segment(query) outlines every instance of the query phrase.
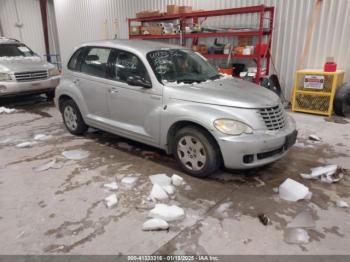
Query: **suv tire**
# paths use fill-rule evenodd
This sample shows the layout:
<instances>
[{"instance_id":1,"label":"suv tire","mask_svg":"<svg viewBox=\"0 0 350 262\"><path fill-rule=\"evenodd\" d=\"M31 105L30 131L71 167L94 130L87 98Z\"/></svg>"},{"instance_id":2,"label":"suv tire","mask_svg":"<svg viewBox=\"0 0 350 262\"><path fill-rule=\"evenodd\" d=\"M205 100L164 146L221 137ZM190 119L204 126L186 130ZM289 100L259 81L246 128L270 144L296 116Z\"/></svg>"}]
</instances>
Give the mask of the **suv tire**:
<instances>
[{"instance_id":1,"label":"suv tire","mask_svg":"<svg viewBox=\"0 0 350 262\"><path fill-rule=\"evenodd\" d=\"M65 125L69 132L75 135L83 135L88 128L88 127L85 123L79 110L77 105L76 104L73 100L69 99L62 102L62 113L63 121Z\"/></svg>"},{"instance_id":2,"label":"suv tire","mask_svg":"<svg viewBox=\"0 0 350 262\"><path fill-rule=\"evenodd\" d=\"M195 127L184 127L178 131L175 135L173 143L173 153L177 163L179 167L187 173L193 176L202 178L207 177L215 172L219 169L221 162L220 152L218 147L214 139L200 129Z\"/></svg>"}]
</instances>

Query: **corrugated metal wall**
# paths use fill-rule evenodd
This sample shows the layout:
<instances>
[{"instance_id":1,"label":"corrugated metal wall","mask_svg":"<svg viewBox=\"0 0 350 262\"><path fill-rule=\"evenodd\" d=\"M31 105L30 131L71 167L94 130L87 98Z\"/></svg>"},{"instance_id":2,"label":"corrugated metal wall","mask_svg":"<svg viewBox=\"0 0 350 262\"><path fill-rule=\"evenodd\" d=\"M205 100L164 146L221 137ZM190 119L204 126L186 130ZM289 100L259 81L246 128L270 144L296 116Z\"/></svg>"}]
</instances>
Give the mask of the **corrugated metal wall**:
<instances>
[{"instance_id":1,"label":"corrugated metal wall","mask_svg":"<svg viewBox=\"0 0 350 262\"><path fill-rule=\"evenodd\" d=\"M165 10L167 4L191 5L196 9L219 9L262 4L276 6L276 13L273 40L273 60L279 75L287 97L290 98L294 74L305 42L308 26L316 0L172 0L54 0L54 6L56 14L60 49L63 60L66 61L74 46L84 41L112 38L117 34L119 38L128 38L127 17L134 17L136 12L143 10L149 10L156 9ZM305 60L307 68L321 68L327 56L333 56L338 64L338 67L346 70L346 76L349 80L350 70L350 36L349 32L350 24L350 0L323 0L320 19L311 40L309 53ZM24 24L22 32L24 41L40 54L44 54L44 48L38 0L17 0L20 18ZM19 29L14 26L16 22L16 13L14 9L14 0L0 0L0 17L3 29L5 35L19 38ZM228 17L207 19L207 25L219 26L224 25L246 26L253 25L256 17L252 14L236 18Z\"/></svg>"},{"instance_id":2,"label":"corrugated metal wall","mask_svg":"<svg viewBox=\"0 0 350 262\"><path fill-rule=\"evenodd\" d=\"M43 55L45 52L45 48L42 25L39 1L37 0L0 0L0 21L2 28L4 36L13 38L18 39L22 41L26 44L35 52L40 55Z\"/></svg>"}]
</instances>

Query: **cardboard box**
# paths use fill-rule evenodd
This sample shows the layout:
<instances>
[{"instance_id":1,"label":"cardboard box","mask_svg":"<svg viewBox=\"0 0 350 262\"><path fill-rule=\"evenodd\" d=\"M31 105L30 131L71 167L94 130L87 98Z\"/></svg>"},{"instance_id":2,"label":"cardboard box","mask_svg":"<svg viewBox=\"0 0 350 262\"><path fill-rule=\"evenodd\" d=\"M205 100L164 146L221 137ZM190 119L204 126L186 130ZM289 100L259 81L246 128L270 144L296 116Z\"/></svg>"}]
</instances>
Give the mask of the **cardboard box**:
<instances>
[{"instance_id":1,"label":"cardboard box","mask_svg":"<svg viewBox=\"0 0 350 262\"><path fill-rule=\"evenodd\" d=\"M178 14L179 12L179 6L177 5L167 5L167 14Z\"/></svg>"},{"instance_id":2,"label":"cardboard box","mask_svg":"<svg viewBox=\"0 0 350 262\"><path fill-rule=\"evenodd\" d=\"M188 13L192 12L192 7L190 6L180 6L179 9L179 13Z\"/></svg>"},{"instance_id":3,"label":"cardboard box","mask_svg":"<svg viewBox=\"0 0 350 262\"><path fill-rule=\"evenodd\" d=\"M252 44L252 37L238 37L238 46L242 47L251 46Z\"/></svg>"},{"instance_id":4,"label":"cardboard box","mask_svg":"<svg viewBox=\"0 0 350 262\"><path fill-rule=\"evenodd\" d=\"M162 35L162 27L158 26L144 26L142 27L141 28L141 34L144 35Z\"/></svg>"},{"instance_id":5,"label":"cardboard box","mask_svg":"<svg viewBox=\"0 0 350 262\"><path fill-rule=\"evenodd\" d=\"M152 11L143 11L136 13L136 17L138 18L147 17L157 16L161 15L160 11L159 10L156 10Z\"/></svg>"}]
</instances>

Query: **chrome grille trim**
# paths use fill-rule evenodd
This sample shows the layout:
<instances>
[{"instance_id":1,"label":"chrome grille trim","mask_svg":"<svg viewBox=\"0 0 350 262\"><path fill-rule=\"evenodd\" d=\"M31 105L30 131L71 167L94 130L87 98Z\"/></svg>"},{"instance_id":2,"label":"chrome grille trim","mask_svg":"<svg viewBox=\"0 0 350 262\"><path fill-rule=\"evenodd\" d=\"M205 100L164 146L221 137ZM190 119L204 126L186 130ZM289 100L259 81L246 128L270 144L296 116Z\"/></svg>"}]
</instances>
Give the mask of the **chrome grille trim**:
<instances>
[{"instance_id":1,"label":"chrome grille trim","mask_svg":"<svg viewBox=\"0 0 350 262\"><path fill-rule=\"evenodd\" d=\"M14 74L16 81L21 82L31 81L47 79L48 77L48 71L46 70L43 70L39 71L22 72L18 72L14 73Z\"/></svg>"},{"instance_id":2,"label":"chrome grille trim","mask_svg":"<svg viewBox=\"0 0 350 262\"><path fill-rule=\"evenodd\" d=\"M284 110L282 107L282 105L278 105L278 106L260 109L259 108L259 113L266 126L268 130L279 130L284 128L285 126L285 115Z\"/></svg>"}]
</instances>

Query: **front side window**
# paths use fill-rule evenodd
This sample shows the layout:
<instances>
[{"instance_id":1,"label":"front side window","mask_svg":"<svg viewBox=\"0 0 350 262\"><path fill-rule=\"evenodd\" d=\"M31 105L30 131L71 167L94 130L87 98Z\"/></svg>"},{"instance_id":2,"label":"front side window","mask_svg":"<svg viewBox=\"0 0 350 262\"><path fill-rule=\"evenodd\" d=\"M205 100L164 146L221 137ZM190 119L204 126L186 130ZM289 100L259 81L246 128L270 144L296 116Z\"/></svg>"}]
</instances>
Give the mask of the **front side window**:
<instances>
[{"instance_id":1,"label":"front side window","mask_svg":"<svg viewBox=\"0 0 350 262\"><path fill-rule=\"evenodd\" d=\"M107 68L108 64L108 60L111 50L108 48L91 47L87 52L87 53L83 59L80 71L87 74L100 77L106 77Z\"/></svg>"},{"instance_id":2,"label":"front side window","mask_svg":"<svg viewBox=\"0 0 350 262\"><path fill-rule=\"evenodd\" d=\"M118 50L116 56L115 61L112 62L113 66L112 75L113 79L123 82L127 82L128 77L133 76L137 76L148 81L149 81L149 77L146 69L142 61L135 55L129 52Z\"/></svg>"},{"instance_id":3,"label":"front side window","mask_svg":"<svg viewBox=\"0 0 350 262\"><path fill-rule=\"evenodd\" d=\"M216 68L214 67L201 56L196 53L189 50L173 49L168 49L166 50L159 50L150 52L147 54L147 58L158 80L162 83L165 81L170 82L182 82L187 83L202 82L207 80L211 80L221 78Z\"/></svg>"},{"instance_id":4,"label":"front side window","mask_svg":"<svg viewBox=\"0 0 350 262\"><path fill-rule=\"evenodd\" d=\"M23 44L15 43L11 44L0 44L0 57L31 57L35 56L35 53L26 46Z\"/></svg>"}]
</instances>

